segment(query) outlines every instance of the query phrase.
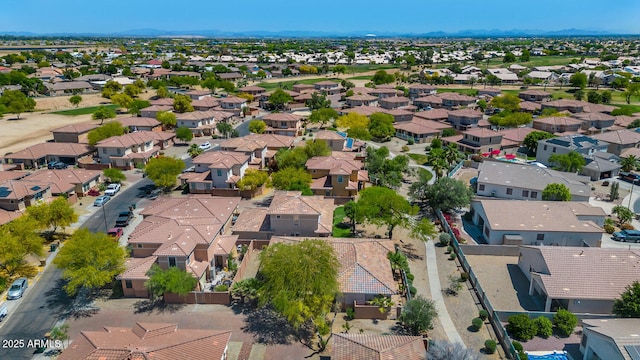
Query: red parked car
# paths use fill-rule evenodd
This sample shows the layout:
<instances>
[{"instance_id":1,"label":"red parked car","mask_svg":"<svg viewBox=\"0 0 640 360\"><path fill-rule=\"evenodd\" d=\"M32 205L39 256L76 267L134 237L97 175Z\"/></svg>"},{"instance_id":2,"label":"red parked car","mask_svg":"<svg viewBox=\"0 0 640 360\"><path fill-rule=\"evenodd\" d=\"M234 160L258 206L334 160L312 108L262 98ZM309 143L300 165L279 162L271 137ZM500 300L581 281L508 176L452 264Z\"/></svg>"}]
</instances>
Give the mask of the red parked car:
<instances>
[{"instance_id":1,"label":"red parked car","mask_svg":"<svg viewBox=\"0 0 640 360\"><path fill-rule=\"evenodd\" d=\"M90 189L87 193L87 195L92 196L98 196L100 195L100 191L96 189Z\"/></svg>"},{"instance_id":2,"label":"red parked car","mask_svg":"<svg viewBox=\"0 0 640 360\"><path fill-rule=\"evenodd\" d=\"M123 228L119 227L118 227L110 229L107 233L108 235L113 237L115 240L119 240L122 235L123 235Z\"/></svg>"}]
</instances>

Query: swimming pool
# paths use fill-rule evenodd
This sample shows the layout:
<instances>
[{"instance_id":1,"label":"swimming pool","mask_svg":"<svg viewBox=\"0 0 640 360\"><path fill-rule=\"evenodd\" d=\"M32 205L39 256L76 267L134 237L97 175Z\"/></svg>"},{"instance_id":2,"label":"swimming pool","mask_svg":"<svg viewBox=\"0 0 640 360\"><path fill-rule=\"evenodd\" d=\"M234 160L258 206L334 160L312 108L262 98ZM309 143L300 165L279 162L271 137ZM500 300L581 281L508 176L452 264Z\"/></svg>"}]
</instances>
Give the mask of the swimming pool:
<instances>
[{"instance_id":1,"label":"swimming pool","mask_svg":"<svg viewBox=\"0 0 640 360\"><path fill-rule=\"evenodd\" d=\"M568 360L568 358L565 352L561 352L555 351L554 352L546 354L541 354L538 352L534 352L534 354L527 352L528 358L528 359L533 360Z\"/></svg>"}]
</instances>

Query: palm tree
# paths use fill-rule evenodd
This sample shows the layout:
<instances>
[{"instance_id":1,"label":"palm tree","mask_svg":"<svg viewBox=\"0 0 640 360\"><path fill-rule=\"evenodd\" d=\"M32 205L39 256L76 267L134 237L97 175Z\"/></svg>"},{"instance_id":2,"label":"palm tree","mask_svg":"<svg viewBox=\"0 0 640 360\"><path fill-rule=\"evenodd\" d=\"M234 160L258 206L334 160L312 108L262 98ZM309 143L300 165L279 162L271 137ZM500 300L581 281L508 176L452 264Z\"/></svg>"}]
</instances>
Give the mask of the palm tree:
<instances>
[{"instance_id":1,"label":"palm tree","mask_svg":"<svg viewBox=\"0 0 640 360\"><path fill-rule=\"evenodd\" d=\"M438 158L430 164L432 168L432 169L436 176L436 180L440 179L444 175L444 171L449 169L449 167L446 161L442 158Z\"/></svg>"},{"instance_id":2,"label":"palm tree","mask_svg":"<svg viewBox=\"0 0 640 360\"><path fill-rule=\"evenodd\" d=\"M639 160L636 156L632 155L622 159L620 163L623 171L628 172L636 169L638 165Z\"/></svg>"},{"instance_id":3,"label":"palm tree","mask_svg":"<svg viewBox=\"0 0 640 360\"><path fill-rule=\"evenodd\" d=\"M586 165L586 161L582 155L576 151L572 151L566 154L554 154L549 157L549 162L553 163L556 166L557 170L574 173L578 172Z\"/></svg>"},{"instance_id":4,"label":"palm tree","mask_svg":"<svg viewBox=\"0 0 640 360\"><path fill-rule=\"evenodd\" d=\"M444 148L444 158L448 164L450 166L451 166L458 162L458 160L460 157L460 153L457 148L455 144L454 145L453 143L448 146Z\"/></svg>"}]
</instances>

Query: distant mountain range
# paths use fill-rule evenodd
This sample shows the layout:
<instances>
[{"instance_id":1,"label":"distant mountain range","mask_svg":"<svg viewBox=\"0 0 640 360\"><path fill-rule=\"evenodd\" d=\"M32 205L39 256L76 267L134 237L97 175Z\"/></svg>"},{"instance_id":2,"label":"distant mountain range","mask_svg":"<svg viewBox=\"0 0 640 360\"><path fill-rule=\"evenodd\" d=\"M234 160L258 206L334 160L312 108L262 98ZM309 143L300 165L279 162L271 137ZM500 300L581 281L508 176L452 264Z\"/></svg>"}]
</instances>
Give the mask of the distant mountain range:
<instances>
[{"instance_id":1,"label":"distant mountain range","mask_svg":"<svg viewBox=\"0 0 640 360\"><path fill-rule=\"evenodd\" d=\"M494 29L490 30L463 30L455 32L446 32L440 31L421 33L379 32L374 31L340 32L305 31L232 31L210 30L184 31L170 31L147 28L145 29L135 29L111 33L71 33L67 32L53 33L41 33L0 31L0 35L31 37L45 36L50 37L67 37L71 36L94 37L202 37L209 38L218 37L241 38L317 38L340 37L374 37L435 38L494 37L530 37L539 36L543 37L582 36L603 36L626 35L638 35L636 34L622 34L593 29L589 30L572 28L568 29L550 31L544 30L523 30L519 29L505 30Z\"/></svg>"}]
</instances>

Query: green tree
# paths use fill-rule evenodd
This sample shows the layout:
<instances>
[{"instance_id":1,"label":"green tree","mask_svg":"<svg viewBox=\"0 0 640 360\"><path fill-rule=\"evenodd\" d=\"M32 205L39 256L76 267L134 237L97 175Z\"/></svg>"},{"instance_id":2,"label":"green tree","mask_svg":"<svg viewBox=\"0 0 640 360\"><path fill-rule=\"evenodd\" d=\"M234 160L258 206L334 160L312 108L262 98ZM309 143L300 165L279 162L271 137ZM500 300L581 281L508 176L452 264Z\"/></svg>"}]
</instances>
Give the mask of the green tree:
<instances>
[{"instance_id":1,"label":"green tree","mask_svg":"<svg viewBox=\"0 0 640 360\"><path fill-rule=\"evenodd\" d=\"M69 335L68 333L69 329L69 325L67 324L62 324L64 325L53 327L50 333L50 338L51 340L65 342L63 341L69 340ZM64 348L64 342L63 344L63 350Z\"/></svg>"},{"instance_id":2,"label":"green tree","mask_svg":"<svg viewBox=\"0 0 640 360\"><path fill-rule=\"evenodd\" d=\"M432 178L431 173L427 170L418 172L418 180L412 183L409 188L409 196L412 200L426 202L427 200L427 189L430 187L429 182Z\"/></svg>"},{"instance_id":3,"label":"green tree","mask_svg":"<svg viewBox=\"0 0 640 360\"><path fill-rule=\"evenodd\" d=\"M102 97L109 98L122 90L122 85L115 81L111 80L110 80L104 85L102 93Z\"/></svg>"},{"instance_id":4,"label":"green tree","mask_svg":"<svg viewBox=\"0 0 640 360\"><path fill-rule=\"evenodd\" d=\"M147 273L149 279L145 282L145 286L151 295L152 299L156 299L162 296L166 293L171 293L183 296L194 290L198 281L191 273L176 267L171 267L166 270L164 270L154 263Z\"/></svg>"},{"instance_id":5,"label":"green tree","mask_svg":"<svg viewBox=\"0 0 640 360\"><path fill-rule=\"evenodd\" d=\"M69 98L69 102L77 108L78 106L82 101L83 100L81 96L79 95L74 95Z\"/></svg>"},{"instance_id":6,"label":"green tree","mask_svg":"<svg viewBox=\"0 0 640 360\"><path fill-rule=\"evenodd\" d=\"M451 343L445 340L436 340L431 342L430 340L427 355L428 360L480 360L479 356L475 353L479 352L475 349L467 348L459 342ZM525 359L524 355L520 355L520 359Z\"/></svg>"},{"instance_id":7,"label":"green tree","mask_svg":"<svg viewBox=\"0 0 640 360\"><path fill-rule=\"evenodd\" d=\"M35 276L37 269L26 261L26 256L31 254L37 257L42 256L43 252L43 245L44 239L38 234L41 227L40 223L32 217L27 215L23 215L6 224L0 226L0 269L2 273L11 278L17 276Z\"/></svg>"},{"instance_id":8,"label":"green tree","mask_svg":"<svg viewBox=\"0 0 640 360\"><path fill-rule=\"evenodd\" d=\"M530 61L530 51L527 49L523 49L519 59L520 59L521 62L526 62Z\"/></svg>"},{"instance_id":9,"label":"green tree","mask_svg":"<svg viewBox=\"0 0 640 360\"><path fill-rule=\"evenodd\" d=\"M170 97L170 96L169 92L165 86L159 86L156 90L156 97L159 98L166 98Z\"/></svg>"},{"instance_id":10,"label":"green tree","mask_svg":"<svg viewBox=\"0 0 640 360\"><path fill-rule=\"evenodd\" d=\"M275 158L278 169L284 169L289 167L300 168L304 168L308 157L305 150L299 147L296 147L292 149L281 149L276 153Z\"/></svg>"},{"instance_id":11,"label":"green tree","mask_svg":"<svg viewBox=\"0 0 640 360\"><path fill-rule=\"evenodd\" d=\"M170 129L176 126L177 123L176 116L174 113L167 111L159 111L156 115L156 120L158 120L162 125L164 129Z\"/></svg>"},{"instance_id":12,"label":"green tree","mask_svg":"<svg viewBox=\"0 0 640 360\"><path fill-rule=\"evenodd\" d=\"M244 302L252 302L257 300L259 291L262 285L261 281L255 278L246 278L239 281L233 283L230 294L233 299L238 299Z\"/></svg>"},{"instance_id":13,"label":"green tree","mask_svg":"<svg viewBox=\"0 0 640 360\"><path fill-rule=\"evenodd\" d=\"M573 87L577 88L582 89L586 88L588 80L587 75L583 73L579 72L576 73L575 73L569 78L569 82Z\"/></svg>"},{"instance_id":14,"label":"green tree","mask_svg":"<svg viewBox=\"0 0 640 360\"><path fill-rule=\"evenodd\" d=\"M58 226L62 227L63 229L78 220L78 216L77 215L64 197L57 197L55 200L49 203L43 203L27 207L27 212L32 218L37 220L40 225L40 227L45 229L53 227L52 234L57 231Z\"/></svg>"},{"instance_id":15,"label":"green tree","mask_svg":"<svg viewBox=\"0 0 640 360\"><path fill-rule=\"evenodd\" d=\"M503 58L503 63L511 63L516 61L516 57L513 53L509 52L506 52L504 57Z\"/></svg>"},{"instance_id":16,"label":"green tree","mask_svg":"<svg viewBox=\"0 0 640 360\"><path fill-rule=\"evenodd\" d=\"M600 93L599 93L595 90L590 90L587 94L587 100L588 102L597 104L601 102L602 101L602 97Z\"/></svg>"},{"instance_id":17,"label":"green tree","mask_svg":"<svg viewBox=\"0 0 640 360\"><path fill-rule=\"evenodd\" d=\"M125 94L116 94L112 95L110 99L111 99L112 103L117 105L121 108L128 108L130 107L133 100L129 95Z\"/></svg>"},{"instance_id":18,"label":"green tree","mask_svg":"<svg viewBox=\"0 0 640 360\"><path fill-rule=\"evenodd\" d=\"M126 250L105 233L91 233L87 228L80 228L74 233L60 250L54 261L55 265L63 271L63 278L69 281L63 288L69 295L73 296L79 288L98 288L113 281L115 276L123 272L125 267Z\"/></svg>"},{"instance_id":19,"label":"green tree","mask_svg":"<svg viewBox=\"0 0 640 360\"><path fill-rule=\"evenodd\" d=\"M307 140L303 148L307 158L311 158L319 156L327 156L331 155L332 151L331 149L325 141L315 139L313 140Z\"/></svg>"},{"instance_id":20,"label":"green tree","mask_svg":"<svg viewBox=\"0 0 640 360\"><path fill-rule=\"evenodd\" d=\"M379 85L391 83L395 82L395 77L393 74L389 74L384 70L378 70L374 75L372 79L371 80L374 84Z\"/></svg>"},{"instance_id":21,"label":"green tree","mask_svg":"<svg viewBox=\"0 0 640 360\"><path fill-rule=\"evenodd\" d=\"M628 172L634 170L638 167L639 161L639 160L636 156L632 155L629 156L625 158L624 159L623 157L620 163L621 166L623 171Z\"/></svg>"},{"instance_id":22,"label":"green tree","mask_svg":"<svg viewBox=\"0 0 640 360\"><path fill-rule=\"evenodd\" d=\"M523 146L529 149L530 153L535 154L537 150L538 145L538 141L548 139L555 137L552 133L550 133L543 131L533 131L526 135L523 141Z\"/></svg>"},{"instance_id":23,"label":"green tree","mask_svg":"<svg viewBox=\"0 0 640 360\"><path fill-rule=\"evenodd\" d=\"M191 144L188 150L187 151L188 155L192 158L194 158L203 153L204 151L204 150L200 148L198 144Z\"/></svg>"},{"instance_id":24,"label":"green tree","mask_svg":"<svg viewBox=\"0 0 640 360\"><path fill-rule=\"evenodd\" d=\"M312 95L311 99L307 101L307 105L311 111L316 110L324 108L330 108L331 104L331 100L327 100L326 95L316 92L315 91Z\"/></svg>"},{"instance_id":25,"label":"green tree","mask_svg":"<svg viewBox=\"0 0 640 360\"><path fill-rule=\"evenodd\" d=\"M312 182L311 175L305 170L301 168L287 167L272 174L272 186L276 189L280 190L299 191L303 191L303 195L311 195L309 186Z\"/></svg>"},{"instance_id":26,"label":"green tree","mask_svg":"<svg viewBox=\"0 0 640 360\"><path fill-rule=\"evenodd\" d=\"M328 107L324 107L313 111L309 117L309 121L312 123L320 123L320 128L324 127L325 124L333 119L338 119L338 114L336 110Z\"/></svg>"},{"instance_id":27,"label":"green tree","mask_svg":"<svg viewBox=\"0 0 640 360\"><path fill-rule=\"evenodd\" d=\"M140 115L141 110L145 108L150 106L150 102L146 100L134 99L133 100L129 105L127 108L129 113L136 116Z\"/></svg>"},{"instance_id":28,"label":"green tree","mask_svg":"<svg viewBox=\"0 0 640 360\"><path fill-rule=\"evenodd\" d=\"M346 215L349 219L352 234L355 234L356 228L356 223L360 223L364 220L359 211L357 205L356 201L351 200L344 205L345 217Z\"/></svg>"},{"instance_id":29,"label":"green tree","mask_svg":"<svg viewBox=\"0 0 640 360\"><path fill-rule=\"evenodd\" d=\"M192 140L193 136L191 129L185 126L181 126L176 129L176 137L184 142L188 142Z\"/></svg>"},{"instance_id":30,"label":"green tree","mask_svg":"<svg viewBox=\"0 0 640 360\"><path fill-rule=\"evenodd\" d=\"M110 108L104 106L100 106L92 115L92 119L101 121L100 125L103 125L104 120L107 119L115 118L116 114L114 110Z\"/></svg>"},{"instance_id":31,"label":"green tree","mask_svg":"<svg viewBox=\"0 0 640 360\"><path fill-rule=\"evenodd\" d=\"M607 104L611 102L612 96L612 95L611 91L605 91L601 93L601 99L602 103L603 103Z\"/></svg>"},{"instance_id":32,"label":"green tree","mask_svg":"<svg viewBox=\"0 0 640 360\"><path fill-rule=\"evenodd\" d=\"M145 168L145 174L154 182L156 186L168 189L174 186L178 175L184 170L185 166L184 162L180 159L169 157L160 156L149 160Z\"/></svg>"},{"instance_id":33,"label":"green tree","mask_svg":"<svg viewBox=\"0 0 640 360\"><path fill-rule=\"evenodd\" d=\"M582 155L575 151L572 151L566 154L554 154L549 157L549 162L555 165L558 170L562 171L575 173L580 171L586 164L586 161Z\"/></svg>"},{"instance_id":34,"label":"green tree","mask_svg":"<svg viewBox=\"0 0 640 360\"><path fill-rule=\"evenodd\" d=\"M258 119L250 121L250 122L248 126L248 129L251 133L262 134L265 132L266 128L266 123L262 120L256 120Z\"/></svg>"},{"instance_id":35,"label":"green tree","mask_svg":"<svg viewBox=\"0 0 640 360\"><path fill-rule=\"evenodd\" d=\"M284 110L287 104L291 102L293 99L290 95L283 90L279 88L278 87L269 97L269 101L275 108L280 110Z\"/></svg>"},{"instance_id":36,"label":"green tree","mask_svg":"<svg viewBox=\"0 0 640 360\"><path fill-rule=\"evenodd\" d=\"M232 125L228 123L224 122L220 122L216 124L216 128L221 135L225 137L229 137L228 136L234 129Z\"/></svg>"},{"instance_id":37,"label":"green tree","mask_svg":"<svg viewBox=\"0 0 640 360\"><path fill-rule=\"evenodd\" d=\"M435 237L439 232L435 224L427 218L423 218L411 226L411 230L410 235L414 238L424 241L428 241Z\"/></svg>"},{"instance_id":38,"label":"green tree","mask_svg":"<svg viewBox=\"0 0 640 360\"><path fill-rule=\"evenodd\" d=\"M542 193L542 200L547 201L571 201L571 194L569 189L566 185L558 183L552 183L547 185L544 189Z\"/></svg>"},{"instance_id":39,"label":"green tree","mask_svg":"<svg viewBox=\"0 0 640 360\"><path fill-rule=\"evenodd\" d=\"M122 171L122 170L115 168L108 168L103 170L103 176L111 183L119 183L127 179L126 178L126 177Z\"/></svg>"},{"instance_id":40,"label":"green tree","mask_svg":"<svg viewBox=\"0 0 640 360\"><path fill-rule=\"evenodd\" d=\"M502 127L517 127L528 124L532 122L533 118L532 114L524 112L515 112L505 111L498 114L494 115L489 118L489 122L494 125Z\"/></svg>"},{"instance_id":41,"label":"green tree","mask_svg":"<svg viewBox=\"0 0 640 360\"><path fill-rule=\"evenodd\" d=\"M582 101L584 98L584 91L582 90L576 90L574 94L574 98L579 101Z\"/></svg>"},{"instance_id":42,"label":"green tree","mask_svg":"<svg viewBox=\"0 0 640 360\"><path fill-rule=\"evenodd\" d=\"M621 225L631 222L633 218L634 214L629 208L619 205L615 205L612 209L611 213L617 216L618 220L618 224Z\"/></svg>"},{"instance_id":43,"label":"green tree","mask_svg":"<svg viewBox=\"0 0 640 360\"><path fill-rule=\"evenodd\" d=\"M177 113L193 112L194 110L193 106L191 104L192 100L189 96L183 95L176 95L174 98L174 102L173 107L174 111L179 112Z\"/></svg>"},{"instance_id":44,"label":"green tree","mask_svg":"<svg viewBox=\"0 0 640 360\"><path fill-rule=\"evenodd\" d=\"M394 119L392 115L383 113L373 113L370 117L370 121L369 130L370 134L375 138L383 140L387 139L395 134L395 129L393 126Z\"/></svg>"},{"instance_id":45,"label":"green tree","mask_svg":"<svg viewBox=\"0 0 640 360\"><path fill-rule=\"evenodd\" d=\"M239 189L244 190L248 190L252 191L266 184L269 179L269 175L267 172L253 169L248 169L245 173L242 179L238 181L236 185Z\"/></svg>"},{"instance_id":46,"label":"green tree","mask_svg":"<svg viewBox=\"0 0 640 360\"><path fill-rule=\"evenodd\" d=\"M375 184L396 189L400 186L404 174L408 172L409 159L407 156L401 155L397 156L392 159L389 159L389 150L385 147L381 147L377 149L370 147L367 150L367 156L365 159L365 166L369 173L370 177Z\"/></svg>"},{"instance_id":47,"label":"green tree","mask_svg":"<svg viewBox=\"0 0 640 360\"><path fill-rule=\"evenodd\" d=\"M296 328L310 322L317 327L326 325L325 317L330 311L335 297L339 289L337 277L340 265L333 249L330 244L322 240L311 240L307 239L294 244L275 243L270 245L260 253L261 264L259 274L264 279L263 284L259 292L259 302L261 306L270 304Z\"/></svg>"},{"instance_id":48,"label":"green tree","mask_svg":"<svg viewBox=\"0 0 640 360\"><path fill-rule=\"evenodd\" d=\"M517 315L513 315L508 318L508 324L506 327L507 330L512 337L519 340L526 341L531 339L536 336L537 332L537 328L531 320L527 314L519 314Z\"/></svg>"},{"instance_id":49,"label":"green tree","mask_svg":"<svg viewBox=\"0 0 640 360\"><path fill-rule=\"evenodd\" d=\"M18 119L20 118L20 114L35 109L36 103L33 99L26 96L22 91L18 90L6 90L0 97L0 107L4 107L4 112L16 114Z\"/></svg>"},{"instance_id":50,"label":"green tree","mask_svg":"<svg viewBox=\"0 0 640 360\"><path fill-rule=\"evenodd\" d=\"M640 83L628 83L626 86L626 91L623 92L627 104L630 104L631 100L631 98L635 96L638 97L640 94Z\"/></svg>"},{"instance_id":51,"label":"green tree","mask_svg":"<svg viewBox=\"0 0 640 360\"><path fill-rule=\"evenodd\" d=\"M370 133L368 128L356 126L348 129L347 130L347 135L348 137L357 139L367 141L372 139L371 133Z\"/></svg>"},{"instance_id":52,"label":"green tree","mask_svg":"<svg viewBox=\"0 0 640 360\"><path fill-rule=\"evenodd\" d=\"M370 122L369 118L363 115L353 112L339 117L336 121L336 125L341 128L352 128L357 127L364 128L368 128Z\"/></svg>"},{"instance_id":53,"label":"green tree","mask_svg":"<svg viewBox=\"0 0 640 360\"><path fill-rule=\"evenodd\" d=\"M124 134L125 130L121 123L117 121L113 121L103 125L97 128L90 131L87 136L88 141L89 145L94 146L100 141L114 136L119 136Z\"/></svg>"},{"instance_id":54,"label":"green tree","mask_svg":"<svg viewBox=\"0 0 640 360\"><path fill-rule=\"evenodd\" d=\"M444 177L439 179L431 186L426 189L425 193L430 205L433 209L438 209L443 211L468 206L473 196L473 191L465 184L461 181L447 177Z\"/></svg>"},{"instance_id":55,"label":"green tree","mask_svg":"<svg viewBox=\"0 0 640 360\"><path fill-rule=\"evenodd\" d=\"M559 334L564 337L570 336L574 331L578 323L578 318L574 314L567 310L563 309L559 309L553 317L553 321Z\"/></svg>"},{"instance_id":56,"label":"green tree","mask_svg":"<svg viewBox=\"0 0 640 360\"><path fill-rule=\"evenodd\" d=\"M366 222L380 226L387 226L388 234L390 240L393 235L393 231L397 226L406 227L409 225L409 218L417 214L418 208L412 205L402 196L392 189L378 186L372 186L361 191L357 203L357 207Z\"/></svg>"},{"instance_id":57,"label":"green tree","mask_svg":"<svg viewBox=\"0 0 640 360\"><path fill-rule=\"evenodd\" d=\"M431 300L425 298L421 296L418 296L406 302L400 317L400 321L403 325L412 335L417 336L425 334L427 331L432 330L435 322L438 316L435 303Z\"/></svg>"},{"instance_id":58,"label":"green tree","mask_svg":"<svg viewBox=\"0 0 640 360\"><path fill-rule=\"evenodd\" d=\"M126 85L124 89L124 93L132 98L136 97L140 94L141 90L139 87L133 84L129 84L131 85Z\"/></svg>"},{"instance_id":59,"label":"green tree","mask_svg":"<svg viewBox=\"0 0 640 360\"><path fill-rule=\"evenodd\" d=\"M615 299L613 307L613 313L619 317L630 318L640 318L640 282L635 281L630 285L628 285L618 299Z\"/></svg>"},{"instance_id":60,"label":"green tree","mask_svg":"<svg viewBox=\"0 0 640 360\"><path fill-rule=\"evenodd\" d=\"M490 102L490 105L494 107L494 108L498 108L515 112L520 109L520 99L517 95L513 94L505 94L494 97Z\"/></svg>"}]
</instances>

